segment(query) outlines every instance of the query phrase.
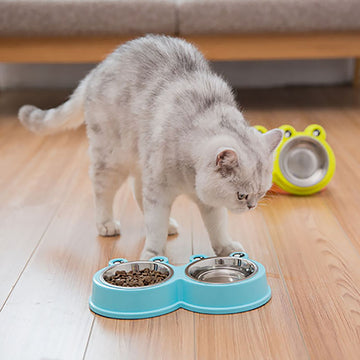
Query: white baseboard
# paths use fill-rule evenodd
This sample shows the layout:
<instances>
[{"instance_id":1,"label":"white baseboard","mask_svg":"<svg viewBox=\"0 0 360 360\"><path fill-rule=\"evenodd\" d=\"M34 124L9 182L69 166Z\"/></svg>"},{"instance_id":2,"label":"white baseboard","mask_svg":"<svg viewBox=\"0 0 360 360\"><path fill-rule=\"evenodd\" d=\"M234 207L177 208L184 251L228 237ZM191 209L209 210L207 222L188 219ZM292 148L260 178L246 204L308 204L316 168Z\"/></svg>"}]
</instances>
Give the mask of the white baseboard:
<instances>
[{"instance_id":1,"label":"white baseboard","mask_svg":"<svg viewBox=\"0 0 360 360\"><path fill-rule=\"evenodd\" d=\"M353 73L353 60L345 59L337 59L339 60L272 61L218 62L212 64L215 71L221 74L231 83L233 87L244 88L249 87L254 88L258 87L265 88L286 86L309 85L333 85L351 82ZM0 89L33 88L74 88L78 83L96 64L0 64Z\"/></svg>"}]
</instances>

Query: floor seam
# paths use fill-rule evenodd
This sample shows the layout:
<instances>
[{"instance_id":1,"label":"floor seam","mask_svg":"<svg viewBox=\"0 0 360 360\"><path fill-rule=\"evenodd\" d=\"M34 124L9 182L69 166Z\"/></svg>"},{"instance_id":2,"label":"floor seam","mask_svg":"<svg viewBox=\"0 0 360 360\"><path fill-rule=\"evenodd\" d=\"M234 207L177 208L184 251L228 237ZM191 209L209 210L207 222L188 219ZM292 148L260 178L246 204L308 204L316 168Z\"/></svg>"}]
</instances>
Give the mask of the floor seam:
<instances>
[{"instance_id":1,"label":"floor seam","mask_svg":"<svg viewBox=\"0 0 360 360\"><path fill-rule=\"evenodd\" d=\"M193 312L192 314L193 320L194 337L193 342L194 346L193 351L194 352L193 355L194 360L198 359L197 358L197 354L196 350L197 346L196 337L197 339L196 333L197 333L195 317L198 316L198 315ZM192 256L194 253L194 225L193 216L194 208L192 205L191 210L191 215L192 215L190 220L191 236L191 248Z\"/></svg>"},{"instance_id":2,"label":"floor seam","mask_svg":"<svg viewBox=\"0 0 360 360\"><path fill-rule=\"evenodd\" d=\"M51 218L40 238L39 240L32 251L29 257L25 263L23 268L20 273L14 284L11 288L5 300L0 309L0 313L2 311L7 303L7 302L16 286L23 274L29 263L33 257L40 244L44 237L51 224L56 216L57 215L60 205L59 203L59 207L54 210L54 214Z\"/></svg>"},{"instance_id":3,"label":"floor seam","mask_svg":"<svg viewBox=\"0 0 360 360\"><path fill-rule=\"evenodd\" d=\"M353 249L354 249L356 253L360 258L360 253L359 251L351 239L346 230L342 225L341 222L337 216L335 212L334 212L329 204L332 203L330 202L332 201L325 197L321 197L321 199L325 206L330 212L331 214L334 218L344 234L344 235L350 244ZM330 102L332 101L332 96L327 94L321 94L322 98ZM350 112L348 115L352 120L357 118L356 117ZM347 111L346 107L342 106L340 108ZM357 162L355 158L354 161L356 161Z\"/></svg>"},{"instance_id":4,"label":"floor seam","mask_svg":"<svg viewBox=\"0 0 360 360\"><path fill-rule=\"evenodd\" d=\"M11 288L5 300L0 309L0 313L3 310L7 303L14 290L21 278L28 265L39 247L49 228L53 222L63 205L66 200L66 196L62 196L62 202L61 200L55 210L53 215L49 221L42 234L41 235L39 240L32 251L29 257L25 263L24 266L16 280L14 284ZM74 177L68 180L64 186L65 190L69 188L68 184L72 181ZM79 173L79 170L77 170L77 173ZM67 193L67 190L64 192Z\"/></svg>"},{"instance_id":5,"label":"floor seam","mask_svg":"<svg viewBox=\"0 0 360 360\"><path fill-rule=\"evenodd\" d=\"M265 229L273 254L275 262L277 266L281 280L284 286L290 305L292 311L295 317L296 323L307 355L309 360L311 359L308 348L305 341L302 330L301 329L298 317L296 313L295 307L294 307L290 293L289 293L287 284L285 280L277 254L276 250L273 243L271 235L269 230L267 221L262 211L261 210L261 215L266 226Z\"/></svg>"},{"instance_id":6,"label":"floor seam","mask_svg":"<svg viewBox=\"0 0 360 360\"><path fill-rule=\"evenodd\" d=\"M359 257L360 259L360 253L359 251L354 244L347 232L342 225L336 214L337 213L334 213L328 203L329 200L325 198L321 198L322 201L324 205L328 210L332 216L335 220L337 224L340 228L348 242L355 252L358 258Z\"/></svg>"},{"instance_id":7,"label":"floor seam","mask_svg":"<svg viewBox=\"0 0 360 360\"><path fill-rule=\"evenodd\" d=\"M83 360L85 359L88 348L88 346L90 342L90 340L92 333L95 322L96 317L97 316L93 315L93 318L89 333L86 344L84 351L84 353L82 359Z\"/></svg>"}]
</instances>

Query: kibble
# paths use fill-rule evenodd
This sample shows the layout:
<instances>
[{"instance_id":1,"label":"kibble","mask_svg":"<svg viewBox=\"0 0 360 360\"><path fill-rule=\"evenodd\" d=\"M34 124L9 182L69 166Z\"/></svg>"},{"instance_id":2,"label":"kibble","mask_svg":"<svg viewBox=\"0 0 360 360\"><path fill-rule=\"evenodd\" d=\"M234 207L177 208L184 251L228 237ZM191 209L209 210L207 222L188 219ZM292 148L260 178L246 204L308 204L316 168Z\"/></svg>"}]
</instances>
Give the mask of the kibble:
<instances>
[{"instance_id":1,"label":"kibble","mask_svg":"<svg viewBox=\"0 0 360 360\"><path fill-rule=\"evenodd\" d=\"M118 269L113 275L104 275L104 280L109 283L113 285L125 287L141 287L156 284L165 280L169 276L169 272L162 272L155 270L151 270L148 268L144 268L146 269L135 271L131 271L127 272L123 270L119 271Z\"/></svg>"}]
</instances>

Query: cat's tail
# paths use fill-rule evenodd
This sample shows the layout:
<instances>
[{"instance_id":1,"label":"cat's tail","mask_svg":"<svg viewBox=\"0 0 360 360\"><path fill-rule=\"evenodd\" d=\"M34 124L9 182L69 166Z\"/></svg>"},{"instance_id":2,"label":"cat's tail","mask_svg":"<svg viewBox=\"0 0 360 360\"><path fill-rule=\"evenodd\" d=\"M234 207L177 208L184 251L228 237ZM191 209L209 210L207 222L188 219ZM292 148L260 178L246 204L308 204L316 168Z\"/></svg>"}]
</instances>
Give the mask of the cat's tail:
<instances>
[{"instance_id":1,"label":"cat's tail","mask_svg":"<svg viewBox=\"0 0 360 360\"><path fill-rule=\"evenodd\" d=\"M79 85L71 96L68 101L55 108L47 110L43 110L31 105L25 105L20 108L18 115L20 122L27 128L33 132L41 134L49 134L68 129L74 129L80 126L84 121L84 103L86 87L88 82L89 76L87 76Z\"/></svg>"}]
</instances>

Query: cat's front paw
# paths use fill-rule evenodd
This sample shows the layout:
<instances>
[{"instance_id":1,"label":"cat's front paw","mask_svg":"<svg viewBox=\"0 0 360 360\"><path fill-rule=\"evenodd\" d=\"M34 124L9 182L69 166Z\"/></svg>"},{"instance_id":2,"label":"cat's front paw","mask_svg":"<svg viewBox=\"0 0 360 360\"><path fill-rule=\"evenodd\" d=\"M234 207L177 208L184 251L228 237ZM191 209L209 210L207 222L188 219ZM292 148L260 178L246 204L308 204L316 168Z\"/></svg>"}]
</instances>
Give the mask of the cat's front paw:
<instances>
[{"instance_id":1,"label":"cat's front paw","mask_svg":"<svg viewBox=\"0 0 360 360\"><path fill-rule=\"evenodd\" d=\"M170 218L169 221L168 230L168 234L169 236L178 234L179 226L176 220L172 218Z\"/></svg>"},{"instance_id":2,"label":"cat's front paw","mask_svg":"<svg viewBox=\"0 0 360 360\"><path fill-rule=\"evenodd\" d=\"M102 223L97 223L97 227L99 235L104 236L115 236L120 235L120 222L116 220L112 220Z\"/></svg>"},{"instance_id":3,"label":"cat's front paw","mask_svg":"<svg viewBox=\"0 0 360 360\"><path fill-rule=\"evenodd\" d=\"M150 249L144 248L140 256L140 260L148 260L153 257L157 256L162 255L160 251L156 251L152 249Z\"/></svg>"},{"instance_id":4,"label":"cat's front paw","mask_svg":"<svg viewBox=\"0 0 360 360\"><path fill-rule=\"evenodd\" d=\"M244 250L243 246L238 242L232 241L224 245L214 248L214 252L215 252L217 256L228 256L232 253L235 252L243 252Z\"/></svg>"}]
</instances>

